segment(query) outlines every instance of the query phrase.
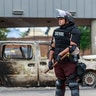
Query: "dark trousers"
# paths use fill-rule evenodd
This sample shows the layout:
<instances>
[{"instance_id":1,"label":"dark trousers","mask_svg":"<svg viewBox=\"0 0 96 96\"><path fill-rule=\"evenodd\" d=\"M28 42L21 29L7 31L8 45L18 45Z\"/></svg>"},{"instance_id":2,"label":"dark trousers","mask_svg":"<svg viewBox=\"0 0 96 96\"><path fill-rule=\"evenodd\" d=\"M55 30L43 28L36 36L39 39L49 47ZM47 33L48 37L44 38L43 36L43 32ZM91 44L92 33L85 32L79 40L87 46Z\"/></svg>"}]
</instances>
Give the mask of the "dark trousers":
<instances>
[{"instance_id":1,"label":"dark trousers","mask_svg":"<svg viewBox=\"0 0 96 96\"><path fill-rule=\"evenodd\" d=\"M70 62L62 63L62 62L58 64L55 66L55 74L57 78L63 80L62 87L61 89L64 91L63 93L65 93L65 87L65 83L68 77L76 72L76 63L72 63ZM76 89L79 90L79 88ZM75 78L74 80L76 80ZM62 96L64 96L63 94ZM71 83L71 82L70 81L70 83Z\"/></svg>"}]
</instances>

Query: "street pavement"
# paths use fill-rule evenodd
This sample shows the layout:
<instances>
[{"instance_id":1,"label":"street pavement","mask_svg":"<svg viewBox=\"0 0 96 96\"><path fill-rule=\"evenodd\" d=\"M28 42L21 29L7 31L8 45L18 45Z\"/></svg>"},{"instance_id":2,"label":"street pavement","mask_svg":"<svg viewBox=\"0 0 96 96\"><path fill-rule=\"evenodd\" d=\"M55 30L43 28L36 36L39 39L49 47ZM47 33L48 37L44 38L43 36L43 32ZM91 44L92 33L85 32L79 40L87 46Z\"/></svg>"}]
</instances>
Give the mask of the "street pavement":
<instances>
[{"instance_id":1,"label":"street pavement","mask_svg":"<svg viewBox=\"0 0 96 96\"><path fill-rule=\"evenodd\" d=\"M9 87L11 88L4 87L0 87L0 96L55 96L55 87L32 87L28 88L20 87ZM80 96L96 96L96 89L94 88L84 87L80 87ZM66 89L65 96L71 96L71 94L69 88L66 87Z\"/></svg>"}]
</instances>

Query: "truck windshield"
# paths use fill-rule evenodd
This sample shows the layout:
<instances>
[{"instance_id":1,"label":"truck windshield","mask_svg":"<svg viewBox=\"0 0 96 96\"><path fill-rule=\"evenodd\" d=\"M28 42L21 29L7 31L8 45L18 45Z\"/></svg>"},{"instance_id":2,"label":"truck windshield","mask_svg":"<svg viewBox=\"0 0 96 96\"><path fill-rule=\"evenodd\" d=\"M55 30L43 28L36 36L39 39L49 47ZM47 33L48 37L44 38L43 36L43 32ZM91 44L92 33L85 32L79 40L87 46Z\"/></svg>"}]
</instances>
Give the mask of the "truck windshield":
<instances>
[{"instance_id":1,"label":"truck windshield","mask_svg":"<svg viewBox=\"0 0 96 96\"><path fill-rule=\"evenodd\" d=\"M31 59L33 55L32 46L30 45L5 45L3 46L3 50L2 54L3 58L14 59Z\"/></svg>"}]
</instances>

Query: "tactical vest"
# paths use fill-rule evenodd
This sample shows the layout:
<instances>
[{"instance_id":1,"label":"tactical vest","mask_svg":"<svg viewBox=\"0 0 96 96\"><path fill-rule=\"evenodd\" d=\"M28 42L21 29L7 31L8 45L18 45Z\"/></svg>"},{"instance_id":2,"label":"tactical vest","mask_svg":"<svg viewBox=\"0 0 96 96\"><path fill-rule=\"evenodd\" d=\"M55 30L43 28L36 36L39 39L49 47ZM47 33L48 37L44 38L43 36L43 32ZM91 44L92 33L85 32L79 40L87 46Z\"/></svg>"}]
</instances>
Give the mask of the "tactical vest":
<instances>
[{"instance_id":1,"label":"tactical vest","mask_svg":"<svg viewBox=\"0 0 96 96\"><path fill-rule=\"evenodd\" d=\"M70 43L71 31L74 27L75 26L70 26L72 27L68 27L64 29L63 28L59 28L55 30L54 29L53 37L55 40L55 55L54 53L55 60L58 54L69 46L70 46Z\"/></svg>"}]
</instances>

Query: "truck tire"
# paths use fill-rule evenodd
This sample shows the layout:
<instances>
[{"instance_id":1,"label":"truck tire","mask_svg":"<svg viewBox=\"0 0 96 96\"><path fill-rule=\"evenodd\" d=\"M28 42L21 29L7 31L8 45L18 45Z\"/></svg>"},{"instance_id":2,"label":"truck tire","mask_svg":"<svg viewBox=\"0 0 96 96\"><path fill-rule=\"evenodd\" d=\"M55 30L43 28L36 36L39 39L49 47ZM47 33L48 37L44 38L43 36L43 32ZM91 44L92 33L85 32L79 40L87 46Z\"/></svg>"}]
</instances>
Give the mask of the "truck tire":
<instances>
[{"instance_id":1,"label":"truck tire","mask_svg":"<svg viewBox=\"0 0 96 96\"><path fill-rule=\"evenodd\" d=\"M96 85L96 73L89 71L90 72L86 72L83 77L82 80L83 86L95 87Z\"/></svg>"}]
</instances>

